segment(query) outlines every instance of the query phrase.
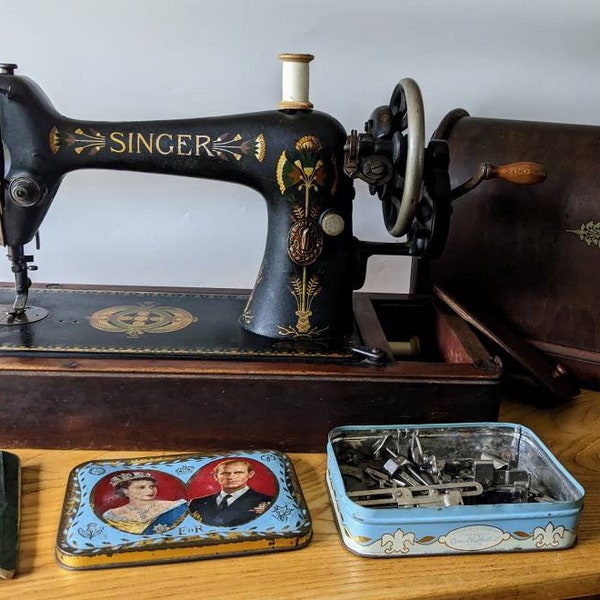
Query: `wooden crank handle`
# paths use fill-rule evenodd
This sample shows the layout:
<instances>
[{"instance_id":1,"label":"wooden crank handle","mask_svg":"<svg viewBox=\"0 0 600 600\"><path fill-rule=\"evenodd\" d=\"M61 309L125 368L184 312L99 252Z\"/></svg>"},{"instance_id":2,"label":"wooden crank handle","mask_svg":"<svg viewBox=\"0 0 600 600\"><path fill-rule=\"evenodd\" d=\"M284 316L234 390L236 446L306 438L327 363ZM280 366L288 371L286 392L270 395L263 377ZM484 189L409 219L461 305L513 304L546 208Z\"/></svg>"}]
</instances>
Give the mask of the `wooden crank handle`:
<instances>
[{"instance_id":1,"label":"wooden crank handle","mask_svg":"<svg viewBox=\"0 0 600 600\"><path fill-rule=\"evenodd\" d=\"M487 171L484 179L498 178L514 184L529 185L541 183L546 179L547 173L545 167L539 163L531 162L517 162L499 166L488 164L485 165Z\"/></svg>"},{"instance_id":2,"label":"wooden crank handle","mask_svg":"<svg viewBox=\"0 0 600 600\"><path fill-rule=\"evenodd\" d=\"M541 183L545 180L547 175L545 167L539 163L531 162L517 162L504 165L496 166L489 163L481 163L478 167L476 174L461 185L451 191L448 198L450 203L470 191L481 183L482 181L497 178L518 185L531 185Z\"/></svg>"}]
</instances>

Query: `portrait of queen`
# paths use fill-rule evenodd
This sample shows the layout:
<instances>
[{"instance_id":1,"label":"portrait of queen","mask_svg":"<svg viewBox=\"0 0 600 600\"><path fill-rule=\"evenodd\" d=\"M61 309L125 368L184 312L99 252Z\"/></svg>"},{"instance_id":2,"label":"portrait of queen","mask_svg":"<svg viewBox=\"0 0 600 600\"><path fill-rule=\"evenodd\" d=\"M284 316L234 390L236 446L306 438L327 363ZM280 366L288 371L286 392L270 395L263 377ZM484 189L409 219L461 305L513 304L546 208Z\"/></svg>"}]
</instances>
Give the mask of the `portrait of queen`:
<instances>
[{"instance_id":1,"label":"portrait of queen","mask_svg":"<svg viewBox=\"0 0 600 600\"><path fill-rule=\"evenodd\" d=\"M175 526L185 518L187 507L187 500L183 497L172 499L172 495L177 495L178 490L171 489L161 500L161 489L159 489L159 479L160 473L140 470L124 470L110 475L105 486L113 500L113 506L105 510L101 514L102 519L112 526L122 531L135 534L153 534L167 531ZM181 491L179 495L184 496L185 492Z\"/></svg>"}]
</instances>

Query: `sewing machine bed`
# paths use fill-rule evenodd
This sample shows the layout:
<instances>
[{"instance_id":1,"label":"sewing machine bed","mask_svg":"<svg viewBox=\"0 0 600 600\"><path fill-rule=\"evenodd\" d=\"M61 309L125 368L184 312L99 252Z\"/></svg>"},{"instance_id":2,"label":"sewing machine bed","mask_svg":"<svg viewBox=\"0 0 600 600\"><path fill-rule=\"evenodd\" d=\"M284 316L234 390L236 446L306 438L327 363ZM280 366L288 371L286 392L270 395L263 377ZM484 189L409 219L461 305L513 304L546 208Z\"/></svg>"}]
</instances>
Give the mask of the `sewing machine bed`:
<instances>
[{"instance_id":1,"label":"sewing machine bed","mask_svg":"<svg viewBox=\"0 0 600 600\"><path fill-rule=\"evenodd\" d=\"M41 321L24 326L0 326L0 447L203 450L269 447L286 451L324 451L328 432L335 426L369 424L493 421L498 418L502 370L463 320L426 296L357 293L354 301L357 342L384 350L388 360L382 365L369 364L345 348L328 349L313 344L258 340L258 346L251 346L247 334L240 333L237 319L247 294L238 290L143 290L39 285L31 291L31 304L43 304L50 314ZM419 337L420 354L402 358L392 355L393 342L405 340ZM203 309L212 304L210 319ZM217 322L231 322L221 330ZM7 284L0 292L10 292Z\"/></svg>"},{"instance_id":2,"label":"sewing machine bed","mask_svg":"<svg viewBox=\"0 0 600 600\"><path fill-rule=\"evenodd\" d=\"M18 326L0 326L0 355L14 355L118 357L213 359L218 358L280 360L299 359L309 361L348 361L354 358L349 345L310 342L292 343L286 339L274 340L248 332L237 323L248 299L248 293L211 291L200 292L187 290L173 291L123 289L117 290L49 287L31 289L28 305L49 311L46 317L35 323ZM10 305L13 294L12 288L0 288L0 305Z\"/></svg>"}]
</instances>

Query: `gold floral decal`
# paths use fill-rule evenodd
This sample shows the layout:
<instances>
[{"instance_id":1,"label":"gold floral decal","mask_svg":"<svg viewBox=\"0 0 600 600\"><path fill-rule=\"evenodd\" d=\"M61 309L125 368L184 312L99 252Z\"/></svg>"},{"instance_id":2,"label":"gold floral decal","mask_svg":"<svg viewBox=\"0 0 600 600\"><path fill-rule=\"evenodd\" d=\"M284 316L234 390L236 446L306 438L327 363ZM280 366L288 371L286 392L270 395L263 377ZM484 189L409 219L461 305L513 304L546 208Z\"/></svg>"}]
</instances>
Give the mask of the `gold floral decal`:
<instances>
[{"instance_id":1,"label":"gold floral decal","mask_svg":"<svg viewBox=\"0 0 600 600\"><path fill-rule=\"evenodd\" d=\"M308 273L308 267L318 259L323 249L323 232L317 223L321 210L313 195L327 188L333 195L337 186L337 170L334 156L329 160L323 159L323 149L319 140L313 136L305 136L296 141L293 155L289 156L285 149L280 155L276 170L277 184L282 195L291 195L293 204L291 213L292 223L288 236L288 255L292 262L301 268L301 273L290 278L290 290L296 301L297 309L295 313L298 318L296 325L279 326L279 335L297 337L313 337L325 331L328 327L321 328L313 327L310 321L312 314L311 305L322 289L317 275Z\"/></svg>"},{"instance_id":2,"label":"gold floral decal","mask_svg":"<svg viewBox=\"0 0 600 600\"><path fill-rule=\"evenodd\" d=\"M229 155L239 161L245 155L252 154L259 162L263 162L266 151L266 143L263 134L259 134L255 139L243 140L240 134L230 137L229 134L223 134L212 142L211 149L218 157L226 160Z\"/></svg>"},{"instance_id":3,"label":"gold floral decal","mask_svg":"<svg viewBox=\"0 0 600 600\"><path fill-rule=\"evenodd\" d=\"M311 337L322 334L329 327L321 328L312 327L310 321L312 314L311 308L313 301L319 294L321 290L318 277L313 274L307 281L307 270L304 266L302 269L302 277L292 277L290 290L296 301L297 309L294 314L298 317L296 325L286 327L278 326L279 334L283 336L304 337Z\"/></svg>"},{"instance_id":4,"label":"gold floral decal","mask_svg":"<svg viewBox=\"0 0 600 600\"><path fill-rule=\"evenodd\" d=\"M280 156L277 167L277 182L282 195L296 190L300 191L304 190L307 196L311 190L316 191L320 188L329 187L333 195L337 186L337 170L335 162L335 157L331 156L331 163L327 164L321 157L322 151L322 146L319 140L313 136L304 136L297 141L295 145L297 156L289 158L284 150Z\"/></svg>"},{"instance_id":5,"label":"gold floral decal","mask_svg":"<svg viewBox=\"0 0 600 600\"><path fill-rule=\"evenodd\" d=\"M57 127L53 126L50 131L48 140L50 148L53 154L55 154L60 150L61 144L61 137Z\"/></svg>"},{"instance_id":6,"label":"gold floral decal","mask_svg":"<svg viewBox=\"0 0 600 600\"><path fill-rule=\"evenodd\" d=\"M579 236L580 240L585 242L589 246L594 245L600 247L600 222L589 221L588 223L584 224L577 230L567 230L567 232L575 234Z\"/></svg>"},{"instance_id":7,"label":"gold floral decal","mask_svg":"<svg viewBox=\"0 0 600 600\"><path fill-rule=\"evenodd\" d=\"M55 125L51 130L49 136L49 144L52 151L55 155L59 151L63 143L72 148L78 155L87 150L92 155L97 153L106 146L106 136L94 129L90 128L88 134L81 128L75 129L74 133L68 133L63 136Z\"/></svg>"},{"instance_id":8,"label":"gold floral decal","mask_svg":"<svg viewBox=\"0 0 600 600\"><path fill-rule=\"evenodd\" d=\"M155 334L166 333L181 330L197 320L192 314L181 308L166 306L157 306L152 303L143 303L139 305L109 307L95 312L89 318L91 326L99 330L112 333L123 333L130 338L136 338L149 333Z\"/></svg>"}]
</instances>

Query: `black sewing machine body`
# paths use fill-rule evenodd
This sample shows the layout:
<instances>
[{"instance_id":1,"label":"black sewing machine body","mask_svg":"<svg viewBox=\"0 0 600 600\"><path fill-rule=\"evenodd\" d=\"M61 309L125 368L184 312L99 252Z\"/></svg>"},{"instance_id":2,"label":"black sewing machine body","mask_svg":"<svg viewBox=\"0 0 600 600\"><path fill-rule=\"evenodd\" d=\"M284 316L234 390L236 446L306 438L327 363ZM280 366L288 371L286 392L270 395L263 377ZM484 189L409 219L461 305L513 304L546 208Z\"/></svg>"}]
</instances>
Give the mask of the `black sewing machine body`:
<instances>
[{"instance_id":1,"label":"black sewing machine body","mask_svg":"<svg viewBox=\"0 0 600 600\"><path fill-rule=\"evenodd\" d=\"M51 445L184 449L195 438L204 446L235 447L242 435L250 445L297 449L320 449L321 438L333 426L345 423L493 420L497 416L499 396L495 391L503 370L461 320L431 298L357 293L364 281L369 255L396 254L417 257L436 256L442 251L449 226L452 202L483 180L497 176L518 183L536 183L545 177L540 166L525 162L498 168L484 163L471 179L450 191L447 143L433 139L425 148L421 94L412 79L399 82L389 104L374 109L363 134L347 133L334 117L314 110L309 102L283 102L279 110L219 117L141 122L96 122L62 117L34 82L14 73L14 64L0 68L1 231L15 278L15 299L0 324L0 369L8 375L6 393L18 396L22 404L6 410L0 436L20 430L16 445L46 444L24 421L23 401L32 413L52 414L58 432L65 422L53 402L57 397L72 410L75 424L82 413L99 434L75 425L67 442L57 433ZM66 173L88 168L125 170L212 179L242 184L259 192L267 202L268 230L263 260L253 290L128 290L94 286L83 290L30 284L33 257L23 247L34 239ZM355 179L362 179L379 198L387 231L403 240L379 244L358 240L353 234L352 211ZM108 427L115 411L138 416L144 407L140 433ZM247 403L264 421L249 434L245 417ZM31 367L37 376L24 392L22 374ZM163 439L165 421L173 437L168 443ZM200 424L195 415L200 406L206 419ZM175 257L174 264L186 264L190 257ZM228 433L214 431L226 423Z\"/></svg>"},{"instance_id":2,"label":"black sewing machine body","mask_svg":"<svg viewBox=\"0 0 600 600\"><path fill-rule=\"evenodd\" d=\"M293 339L339 339L352 333L351 291L356 279L356 251L352 231L352 181L342 173L345 132L333 117L314 111L276 111L202 119L167 121L110 123L71 120L59 115L35 85L26 78L8 76L1 84L4 89L1 131L4 140L19 139L18 144L9 146L10 159L2 218L4 242L9 247L22 246L33 239L65 174L76 169L94 168L139 171L213 179L243 184L259 192L266 200L269 220L265 254L254 291L240 318L243 328L261 335Z\"/></svg>"}]
</instances>

